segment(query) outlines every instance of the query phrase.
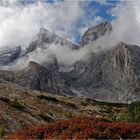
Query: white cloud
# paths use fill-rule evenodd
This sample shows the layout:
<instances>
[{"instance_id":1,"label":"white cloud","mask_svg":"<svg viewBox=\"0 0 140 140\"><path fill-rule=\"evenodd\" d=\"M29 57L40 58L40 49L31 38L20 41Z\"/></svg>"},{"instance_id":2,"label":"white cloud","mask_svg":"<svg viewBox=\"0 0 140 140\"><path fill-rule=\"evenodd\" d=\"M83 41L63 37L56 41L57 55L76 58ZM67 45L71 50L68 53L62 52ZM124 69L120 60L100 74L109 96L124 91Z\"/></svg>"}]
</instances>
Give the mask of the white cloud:
<instances>
[{"instance_id":1,"label":"white cloud","mask_svg":"<svg viewBox=\"0 0 140 140\"><path fill-rule=\"evenodd\" d=\"M84 5L79 1L67 1L61 2L47 3L42 1L38 1L33 3L23 5L17 0L11 1L13 0L8 0L4 1L4 0L0 3L0 47L8 46L10 47L14 47L18 45L22 45L23 48L27 47L28 44L31 40L33 36L37 34L37 33L41 27L44 27L57 34L71 40L75 40L75 34L78 33L79 29L77 27L76 23L81 17L81 19L86 18L84 8L86 7L87 3ZM40 63L41 63L48 60L49 53L51 54L55 54L59 63L63 63L65 65L71 65L76 61L82 58L86 52L86 50L82 49L78 51L73 51L68 47L62 47L51 44L51 45L48 50L43 50L37 49L34 53L20 59L12 65L8 66L8 69L19 69L23 68L27 65L29 61L34 61ZM100 17L95 17L95 19L91 21L88 21L86 28L95 24L100 20Z\"/></svg>"},{"instance_id":2,"label":"white cloud","mask_svg":"<svg viewBox=\"0 0 140 140\"><path fill-rule=\"evenodd\" d=\"M54 32L57 34L62 36L71 40L75 40L75 33L79 32L81 35L89 28L103 21L103 18L93 13L93 18L86 17L84 9L81 5L79 1L73 2L75 1L54 2L53 4L41 2L37 2L30 4L23 5L17 0L7 0L7 2L0 3L0 47L7 46L12 46L21 45L25 48L31 39L39 30L42 26ZM96 51L100 50L99 45L102 49L112 47L118 43L122 41L127 43L139 45L140 47L140 1L121 1L112 9L111 14L116 17L112 22L113 27L113 31L111 35L106 34L105 36L100 38L89 47L88 46L78 51L73 51L67 47L64 48L59 46L53 45L46 51L42 50L38 50L26 58L21 59L17 62L16 66L23 64L27 64L30 60L40 63L48 59L48 52L51 52L57 56L58 62L67 65L72 65L76 61L80 59L89 51ZM84 26L79 28L75 24L79 18L82 18L78 21L84 20Z\"/></svg>"},{"instance_id":3,"label":"white cloud","mask_svg":"<svg viewBox=\"0 0 140 140\"><path fill-rule=\"evenodd\" d=\"M112 8L111 13L111 15L115 17L115 19L111 22L113 27L113 31L109 34L105 34L107 35L101 37L94 42L86 46L90 51L95 51L93 52L99 51L102 49L108 49L115 46L119 43L122 42L126 43L140 46L140 1L120 1L116 6Z\"/></svg>"},{"instance_id":4,"label":"white cloud","mask_svg":"<svg viewBox=\"0 0 140 140\"><path fill-rule=\"evenodd\" d=\"M11 64L6 66L2 66L1 69L10 70L20 70L26 68L29 62L32 61L36 62L40 64L44 64L43 63L52 61L53 57L56 57L58 62L58 64L63 65L66 67L70 67L77 61L81 59L88 53L89 49L88 49L85 47L82 48L77 50L73 50L68 47L70 46L64 46L56 44L51 44L48 48L48 43L47 45L48 49L43 49L39 48L34 51L35 52L30 53L26 56L19 58L18 60Z\"/></svg>"},{"instance_id":5,"label":"white cloud","mask_svg":"<svg viewBox=\"0 0 140 140\"><path fill-rule=\"evenodd\" d=\"M118 4L115 8L112 9L112 15L116 17L116 19L112 22L114 33L115 33L118 40L128 43L138 45L140 46L140 14L140 1L123 1L119 3Z\"/></svg>"},{"instance_id":6,"label":"white cloud","mask_svg":"<svg viewBox=\"0 0 140 140\"><path fill-rule=\"evenodd\" d=\"M80 3L79 1L75 2L70 1L68 2L60 2L48 3L41 1L37 1L33 3L27 4L24 5L19 2L19 0L2 0L0 4L0 47L7 46L12 46L21 45L25 48L31 39L39 30L42 26L50 30L59 34L60 35L66 37L64 38L74 39L75 30L76 30L74 25L76 21L77 21L79 17L83 16L84 12L82 8L80 7Z\"/></svg>"},{"instance_id":7,"label":"white cloud","mask_svg":"<svg viewBox=\"0 0 140 140\"><path fill-rule=\"evenodd\" d=\"M97 0L95 1L102 5L106 5L109 4L108 0Z\"/></svg>"},{"instance_id":8,"label":"white cloud","mask_svg":"<svg viewBox=\"0 0 140 140\"><path fill-rule=\"evenodd\" d=\"M110 14L116 18L112 20L113 31L109 38L107 35L103 38L101 38L95 42L94 43L94 48L98 46L102 46L102 48L112 47L110 46L119 42L123 42L140 46L140 8L140 1L120 1L113 6ZM92 19L87 21L85 25L81 28L79 30L81 34L81 35L89 28L103 21L103 18L97 15ZM100 0L102 1L96 1L102 5L110 4L109 3L109 2L105 0ZM110 12L110 9L109 10ZM110 39L112 40L109 40Z\"/></svg>"}]
</instances>

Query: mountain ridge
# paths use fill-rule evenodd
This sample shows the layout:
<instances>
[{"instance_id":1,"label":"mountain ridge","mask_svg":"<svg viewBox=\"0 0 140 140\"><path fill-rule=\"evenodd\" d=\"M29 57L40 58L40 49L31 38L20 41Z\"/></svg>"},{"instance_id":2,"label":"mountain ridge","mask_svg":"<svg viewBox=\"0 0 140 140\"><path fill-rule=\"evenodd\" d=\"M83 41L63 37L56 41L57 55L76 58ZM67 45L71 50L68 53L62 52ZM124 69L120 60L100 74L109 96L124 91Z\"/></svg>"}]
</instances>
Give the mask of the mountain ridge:
<instances>
[{"instance_id":1,"label":"mountain ridge","mask_svg":"<svg viewBox=\"0 0 140 140\"><path fill-rule=\"evenodd\" d=\"M71 96L77 96L81 95L86 97L95 99L116 102L131 102L135 101L140 100L140 75L139 71L140 67L140 63L139 59L140 55L140 49L138 46L127 44L122 42L111 48L101 50L98 52L89 52L80 60L75 62L72 69L69 71L59 71L59 65L56 57L54 56L51 63L47 62L47 60L42 64L37 64L34 62L29 62L28 67L24 70L18 71L16 72L0 71L0 77L4 80L16 83L16 84L33 89L44 91L48 91L53 93ZM25 55L29 56L32 51L32 53L38 48L45 49L57 41L58 46L66 47L70 47L74 51L81 48L86 48L87 44L94 48L94 42L99 38L109 33L109 34L113 31L111 24L108 22L103 22L98 25L87 30L83 36L80 43L79 47L67 41L56 35L43 28L41 28L39 32L35 41L31 41L28 46ZM30 64L33 64L33 67L30 67Z\"/></svg>"}]
</instances>

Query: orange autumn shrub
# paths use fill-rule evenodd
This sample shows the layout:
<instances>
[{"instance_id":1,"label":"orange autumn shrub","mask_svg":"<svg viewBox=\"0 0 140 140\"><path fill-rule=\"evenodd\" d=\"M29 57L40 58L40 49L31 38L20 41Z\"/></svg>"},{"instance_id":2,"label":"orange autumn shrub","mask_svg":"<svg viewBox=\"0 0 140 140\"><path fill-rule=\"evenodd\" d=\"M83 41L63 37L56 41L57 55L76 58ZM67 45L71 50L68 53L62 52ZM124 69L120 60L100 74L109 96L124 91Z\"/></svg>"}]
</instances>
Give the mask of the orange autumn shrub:
<instances>
[{"instance_id":1,"label":"orange autumn shrub","mask_svg":"<svg viewBox=\"0 0 140 140\"><path fill-rule=\"evenodd\" d=\"M76 117L69 120L63 120L57 121L51 124L45 125L35 126L37 127L27 129L22 131L11 134L10 139L96 139L129 139L140 139L140 124L136 123L125 123L111 122L106 119L102 118L81 117Z\"/></svg>"}]
</instances>

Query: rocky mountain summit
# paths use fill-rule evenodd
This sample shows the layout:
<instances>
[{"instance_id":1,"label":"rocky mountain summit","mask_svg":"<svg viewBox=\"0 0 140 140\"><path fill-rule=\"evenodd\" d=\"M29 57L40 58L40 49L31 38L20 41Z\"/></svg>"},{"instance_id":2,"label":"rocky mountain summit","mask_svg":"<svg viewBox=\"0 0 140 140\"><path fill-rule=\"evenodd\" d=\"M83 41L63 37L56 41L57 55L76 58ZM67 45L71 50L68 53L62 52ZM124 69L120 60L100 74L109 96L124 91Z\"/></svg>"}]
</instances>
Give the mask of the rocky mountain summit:
<instances>
[{"instance_id":1,"label":"rocky mountain summit","mask_svg":"<svg viewBox=\"0 0 140 140\"><path fill-rule=\"evenodd\" d=\"M63 37L58 36L55 34L51 32L44 28L41 28L39 31L39 32L29 44L29 45L26 50L26 53L32 52L38 48L42 48L45 49L49 47L49 46L54 44L60 46L58 45L63 46L69 47L73 49L77 49L78 47L79 46L75 44L62 38Z\"/></svg>"},{"instance_id":2,"label":"rocky mountain summit","mask_svg":"<svg viewBox=\"0 0 140 140\"><path fill-rule=\"evenodd\" d=\"M81 40L80 45L80 46L84 46L89 44L89 43L94 41L98 39L100 37L106 34L107 33L111 32L112 31L112 27L111 23L107 22L104 22L100 23L100 24L88 29L84 34Z\"/></svg>"},{"instance_id":3,"label":"rocky mountain summit","mask_svg":"<svg viewBox=\"0 0 140 140\"><path fill-rule=\"evenodd\" d=\"M28 66L24 69L19 71L10 71L0 70L0 78L6 81L20 85L29 88L42 91L48 91L54 94L66 95L73 96L81 96L90 98L98 100L102 100L112 102L131 102L135 101L140 100L140 49L137 45L132 45L121 42L110 48L101 50L97 52L92 51L87 53L83 58L77 61L73 64L73 68L69 71L60 71L60 65L57 60L57 57L53 57L52 61L46 61L38 65L36 62L29 62ZM102 37L106 34L110 34L113 29L112 28L111 24L107 22L103 22L98 25L87 30L83 36L81 42L79 46L60 37L54 34L43 28L41 28L39 32L35 38L30 42L26 50L25 57L30 55L30 53L33 53L36 49L40 48L45 50L50 46L54 44L58 45L59 47L63 46L71 48L71 50L75 51L79 50L89 44L93 49L95 41ZM17 56L13 58L4 54L9 54L8 52L4 53L0 53L0 61L4 62L5 58L7 63L11 62L15 59L20 59L20 55L21 50L19 48L18 51L12 51L17 53L12 53L12 55Z\"/></svg>"}]
</instances>

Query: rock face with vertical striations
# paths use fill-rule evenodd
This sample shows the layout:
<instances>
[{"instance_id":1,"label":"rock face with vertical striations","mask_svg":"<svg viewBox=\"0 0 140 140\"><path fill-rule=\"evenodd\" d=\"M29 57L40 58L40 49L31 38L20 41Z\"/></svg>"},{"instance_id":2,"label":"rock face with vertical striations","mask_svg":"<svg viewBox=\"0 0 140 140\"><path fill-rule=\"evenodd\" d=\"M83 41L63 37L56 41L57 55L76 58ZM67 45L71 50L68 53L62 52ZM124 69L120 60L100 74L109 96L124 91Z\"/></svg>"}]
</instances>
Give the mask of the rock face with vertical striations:
<instances>
[{"instance_id":1,"label":"rock face with vertical striations","mask_svg":"<svg viewBox=\"0 0 140 140\"><path fill-rule=\"evenodd\" d=\"M10 71L0 70L0 75L1 79L0 80L3 82L9 82L17 84L24 87L29 88L33 90L36 90L49 92L54 94L65 95L74 95L70 90L59 77L59 72L58 74L59 67L56 58L55 59L53 56L52 61L46 62L45 63L41 65L35 62L31 61L30 61L28 65L25 69L14 72ZM5 81L2 81L3 80Z\"/></svg>"},{"instance_id":2,"label":"rock face with vertical striations","mask_svg":"<svg viewBox=\"0 0 140 140\"><path fill-rule=\"evenodd\" d=\"M47 67L40 65L38 63L31 61L26 68L20 71L14 72L7 71L1 70L0 73L0 77L5 80L14 83L16 83L24 87L27 87L33 89L44 91L49 91L58 92L57 81L57 75L58 77L57 69L55 69L53 71L52 67L50 68L49 66ZM54 66L56 68L56 62Z\"/></svg>"},{"instance_id":3,"label":"rock face with vertical striations","mask_svg":"<svg viewBox=\"0 0 140 140\"><path fill-rule=\"evenodd\" d=\"M77 93L78 92L83 96L95 99L100 100L115 102L130 102L140 100L140 47L133 45L127 44L122 42L113 47L108 49L104 49L95 53L96 52L90 52L81 60L75 63L74 68L75 66L74 70L68 73L63 73L61 74L65 81L72 88L76 90L73 90ZM86 45L93 45L90 47L94 47L94 41L108 32L112 31L112 27L110 23L106 22L105 22L87 30L83 36L81 42L81 47L86 47Z\"/></svg>"},{"instance_id":4,"label":"rock face with vertical striations","mask_svg":"<svg viewBox=\"0 0 140 140\"><path fill-rule=\"evenodd\" d=\"M64 78L72 85L70 86L80 91L84 96L92 98L99 100L102 100L116 102L126 102L140 100L140 49L138 46L130 45L124 43L120 43L115 47L111 49L102 51L101 52L88 54L84 59L80 61L75 64L75 70L68 74Z\"/></svg>"}]
</instances>

